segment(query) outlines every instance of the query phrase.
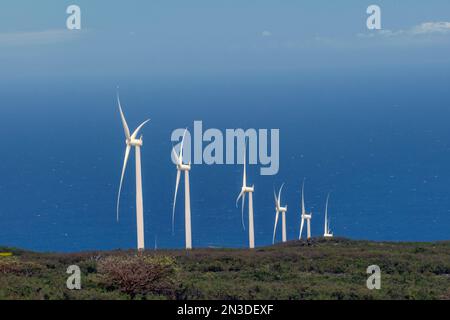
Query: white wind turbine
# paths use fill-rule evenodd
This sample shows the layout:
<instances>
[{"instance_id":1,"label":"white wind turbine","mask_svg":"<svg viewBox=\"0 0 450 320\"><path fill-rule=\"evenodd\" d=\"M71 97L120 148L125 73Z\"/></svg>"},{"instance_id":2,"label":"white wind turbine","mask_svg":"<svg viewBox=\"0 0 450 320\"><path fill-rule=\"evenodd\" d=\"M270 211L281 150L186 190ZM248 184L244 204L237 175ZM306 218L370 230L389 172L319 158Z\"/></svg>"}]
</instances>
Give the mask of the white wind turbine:
<instances>
[{"instance_id":1,"label":"white wind turbine","mask_svg":"<svg viewBox=\"0 0 450 320\"><path fill-rule=\"evenodd\" d=\"M179 154L178 155L173 147L172 152L176 162L177 172L175 191L173 204L172 225L172 232L174 232L175 212L176 201L179 184L182 170L185 174L185 245L188 250L192 249L191 221L190 195L189 171L191 170L191 164L183 164L183 151L184 141L187 130L187 128L183 135L182 142L181 142Z\"/></svg>"},{"instance_id":2,"label":"white wind turbine","mask_svg":"<svg viewBox=\"0 0 450 320\"><path fill-rule=\"evenodd\" d=\"M247 143L244 152L244 161L243 178L243 182L242 186L241 191L236 201L236 206L238 206L238 202L242 197L242 224L245 231L244 214L245 199L247 192L249 195L249 248L252 249L255 247L254 234L254 226L253 203L253 198L254 186L250 187L247 186L246 165L246 155Z\"/></svg>"},{"instance_id":3,"label":"white wind turbine","mask_svg":"<svg viewBox=\"0 0 450 320\"><path fill-rule=\"evenodd\" d=\"M143 145L142 135L138 140L136 138L140 131L146 123L150 121L150 119L145 121L131 134L121 107L119 95L117 93L117 99L121 118L126 138L126 147L124 160L120 183L117 200L117 221L119 221L119 211L121 191L125 172L130 152L132 147L135 147L135 159L136 163L135 167L136 171L136 203L137 225L137 247L139 251L145 249L144 240L144 228L143 205L142 187L141 164L141 156L140 149Z\"/></svg>"},{"instance_id":4,"label":"white wind turbine","mask_svg":"<svg viewBox=\"0 0 450 320\"><path fill-rule=\"evenodd\" d=\"M324 231L324 237L327 238L332 238L333 236L333 234L330 229L330 221L328 218L328 208L329 198L329 194L328 194L326 202L325 214Z\"/></svg>"},{"instance_id":5,"label":"white wind turbine","mask_svg":"<svg viewBox=\"0 0 450 320\"><path fill-rule=\"evenodd\" d=\"M284 184L283 184L280 189L277 198L277 196L274 190L275 206L277 207L275 208L276 212L274 228L273 235L273 243L275 243L275 239L277 226L278 225L279 213L283 214L282 215L282 241L285 242L287 241L286 232L286 219L287 205L284 207L281 206L281 194Z\"/></svg>"},{"instance_id":6,"label":"white wind turbine","mask_svg":"<svg viewBox=\"0 0 450 320\"><path fill-rule=\"evenodd\" d=\"M310 213L308 214L305 209L304 192L304 183L303 181L302 192L302 205L301 222L300 229L299 238L301 241L302 233L303 229L305 220L307 221L307 239L309 240L311 237L311 225L312 213Z\"/></svg>"}]
</instances>

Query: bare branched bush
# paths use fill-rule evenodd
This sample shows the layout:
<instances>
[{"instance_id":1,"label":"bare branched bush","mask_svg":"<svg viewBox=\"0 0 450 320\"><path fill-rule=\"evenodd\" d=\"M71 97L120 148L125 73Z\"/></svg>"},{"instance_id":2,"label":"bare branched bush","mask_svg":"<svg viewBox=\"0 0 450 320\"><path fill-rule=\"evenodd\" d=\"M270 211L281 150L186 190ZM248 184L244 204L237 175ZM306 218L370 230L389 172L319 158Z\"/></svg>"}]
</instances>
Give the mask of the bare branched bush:
<instances>
[{"instance_id":1,"label":"bare branched bush","mask_svg":"<svg viewBox=\"0 0 450 320\"><path fill-rule=\"evenodd\" d=\"M106 285L112 289L117 289L133 298L139 295L155 294L173 298L176 292L176 271L175 262L172 258L166 257L151 257L147 256L119 257L110 256L99 261L98 268L99 273L103 276Z\"/></svg>"}]
</instances>

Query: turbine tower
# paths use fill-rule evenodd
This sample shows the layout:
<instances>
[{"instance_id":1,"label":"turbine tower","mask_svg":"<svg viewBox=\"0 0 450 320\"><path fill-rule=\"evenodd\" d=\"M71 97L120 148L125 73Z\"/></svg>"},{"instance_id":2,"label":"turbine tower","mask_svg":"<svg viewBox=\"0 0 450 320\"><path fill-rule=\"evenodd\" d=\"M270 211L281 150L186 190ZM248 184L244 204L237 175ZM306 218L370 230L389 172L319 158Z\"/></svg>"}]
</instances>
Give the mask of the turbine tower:
<instances>
[{"instance_id":1,"label":"turbine tower","mask_svg":"<svg viewBox=\"0 0 450 320\"><path fill-rule=\"evenodd\" d=\"M121 105L119 96L117 93L117 99L118 105L126 139L126 145L124 161L122 171L117 200L117 221L119 221L119 212L121 191L125 172L131 149L133 146L135 149L135 159L136 163L135 167L136 173L136 206L137 228L137 250L145 250L144 237L144 228L143 205L142 187L141 164L141 156L140 149L143 145L143 140L141 135L139 139L136 138L140 131L146 123L150 121L150 119L144 121L131 135Z\"/></svg>"},{"instance_id":2,"label":"turbine tower","mask_svg":"<svg viewBox=\"0 0 450 320\"><path fill-rule=\"evenodd\" d=\"M284 186L284 184L283 184L280 189L277 198L277 196L274 190L275 206L277 207L275 208L276 212L274 228L273 235L273 244L275 243L275 239L277 226L278 225L279 213L283 214L282 215L282 242L286 242L287 241L286 232L286 218L287 206L283 207L281 205L281 193Z\"/></svg>"},{"instance_id":3,"label":"turbine tower","mask_svg":"<svg viewBox=\"0 0 450 320\"><path fill-rule=\"evenodd\" d=\"M330 221L328 218L328 208L329 198L329 194L328 194L326 202L325 214L324 231L324 237L327 238L332 238L333 236L333 234L330 229Z\"/></svg>"},{"instance_id":4,"label":"turbine tower","mask_svg":"<svg viewBox=\"0 0 450 320\"><path fill-rule=\"evenodd\" d=\"M173 147L172 152L176 162L177 173L175 190L173 206L172 223L172 231L174 234L175 210L178 189L181 175L181 172L184 172L185 176L185 246L187 250L192 249L191 221L190 195L189 171L191 170L191 164L183 164L183 151L184 141L187 130L187 128L183 135L179 153L178 155Z\"/></svg>"},{"instance_id":5,"label":"turbine tower","mask_svg":"<svg viewBox=\"0 0 450 320\"><path fill-rule=\"evenodd\" d=\"M253 203L253 198L254 186L250 187L247 186L246 167L246 156L247 142L244 151L244 158L243 181L241 191L236 201L236 207L240 199L242 199L242 214L241 218L243 227L245 231L244 214L245 199L247 192L249 195L249 207L248 211L249 227L249 248L252 249L255 247L254 232L254 226Z\"/></svg>"},{"instance_id":6,"label":"turbine tower","mask_svg":"<svg viewBox=\"0 0 450 320\"><path fill-rule=\"evenodd\" d=\"M309 240L311 237L311 225L312 213L307 213L305 209L304 192L304 183L303 181L302 192L302 206L301 221L299 237L299 240L301 240L303 230L305 219L307 223L307 239Z\"/></svg>"}]
</instances>

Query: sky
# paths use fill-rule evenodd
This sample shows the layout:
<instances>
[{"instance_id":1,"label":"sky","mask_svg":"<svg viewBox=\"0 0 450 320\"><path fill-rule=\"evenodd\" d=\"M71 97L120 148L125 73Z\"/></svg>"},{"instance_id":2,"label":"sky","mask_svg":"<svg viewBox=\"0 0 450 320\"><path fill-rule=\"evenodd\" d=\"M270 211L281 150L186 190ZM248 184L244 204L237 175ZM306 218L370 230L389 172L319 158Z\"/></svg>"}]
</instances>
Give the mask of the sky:
<instances>
[{"instance_id":1,"label":"sky","mask_svg":"<svg viewBox=\"0 0 450 320\"><path fill-rule=\"evenodd\" d=\"M307 177L308 208L321 213L326 193L332 192L331 214L337 235L384 240L425 240L448 239L450 198L448 191L450 153L448 120L450 97L450 2L446 0L417 1L313 0L256 1L210 0L121 1L3 0L0 5L0 143L3 151L0 163L0 223L4 231L0 235L0 242L42 250L76 250L83 248L133 247L135 243L134 204L132 165L127 173L123 196L124 224L117 224L115 210L117 191L123 159L124 138L115 100L118 85L130 127L148 117L153 121L145 128L144 169L146 226L150 239L157 235L161 246L182 246L182 222L178 219L177 239L171 237L170 219L175 175L174 166L169 162L171 130L192 125L194 120L204 120L206 128L280 128L280 171L277 176L259 177L255 166L247 169L258 190L255 196L258 243L270 244L273 225L273 188L286 181L285 201L298 210L301 181ZM240 187L242 170L240 166L196 166L192 173L193 224L200 234L196 241L202 245L241 245L246 241L235 199ZM371 3L381 6L382 30L368 30L366 9ZM67 7L73 3L81 7L81 30L66 30ZM297 233L298 211L291 210L289 229L290 238ZM203 186L219 182L224 189L219 194L213 188L200 192ZM314 219L313 231L322 230L321 219ZM224 226L221 232L209 229L211 225Z\"/></svg>"},{"instance_id":2,"label":"sky","mask_svg":"<svg viewBox=\"0 0 450 320\"><path fill-rule=\"evenodd\" d=\"M18 0L14 1L2 1L0 15L0 81L24 83L24 79L39 79L45 82L68 78L95 79L157 77L188 77L273 74L290 72L339 73L397 67L450 67L450 3L445 0L421 1L376 1L346 0L337 2L321 1L210 1L198 0L188 1L75 1L43 0L37 5L35 1ZM80 5L82 15L82 31L66 31L66 8L72 4ZM372 3L381 7L382 31L371 31L366 28L367 8Z\"/></svg>"}]
</instances>

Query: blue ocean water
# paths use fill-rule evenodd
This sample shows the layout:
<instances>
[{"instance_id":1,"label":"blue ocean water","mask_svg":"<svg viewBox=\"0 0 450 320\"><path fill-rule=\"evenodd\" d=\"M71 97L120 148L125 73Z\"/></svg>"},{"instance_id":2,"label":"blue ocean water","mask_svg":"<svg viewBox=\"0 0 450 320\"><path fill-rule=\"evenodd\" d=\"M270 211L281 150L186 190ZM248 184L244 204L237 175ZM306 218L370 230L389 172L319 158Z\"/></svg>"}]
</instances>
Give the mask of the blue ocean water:
<instances>
[{"instance_id":1,"label":"blue ocean water","mask_svg":"<svg viewBox=\"0 0 450 320\"><path fill-rule=\"evenodd\" d=\"M183 187L177 205L175 235L171 233L171 213L176 171L170 160L170 133L176 128L192 127L195 120L202 120L204 128L269 128L280 128L280 170L277 176L259 176L259 166L248 167L249 182L254 184L256 246L271 244L274 218L273 189L286 182L283 200L288 206L288 238L297 239L300 219L300 190L302 181L306 178L306 206L313 211L312 231L315 236L323 234L323 212L327 193L331 192L329 211L334 235L358 239L405 241L428 241L450 239L450 169L450 130L448 125L450 98L448 70L417 70L413 72L400 69L371 73L357 72L289 73L165 79L145 78L119 80L123 105L130 127L134 127L149 116L153 121L143 130L144 146L142 150L146 244L150 248L184 248ZM0 116L0 244L42 251L77 251L95 249L134 248L136 244L134 176L134 156L130 160L123 191L120 223L116 221L115 208L124 148L124 137L115 100L116 81L80 78L75 80L40 80L2 84ZM248 235L241 225L240 211L235 205L242 178L242 165L193 166L191 173L191 198L194 247L246 247Z\"/></svg>"}]
</instances>

